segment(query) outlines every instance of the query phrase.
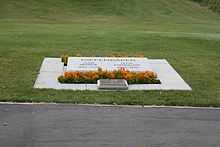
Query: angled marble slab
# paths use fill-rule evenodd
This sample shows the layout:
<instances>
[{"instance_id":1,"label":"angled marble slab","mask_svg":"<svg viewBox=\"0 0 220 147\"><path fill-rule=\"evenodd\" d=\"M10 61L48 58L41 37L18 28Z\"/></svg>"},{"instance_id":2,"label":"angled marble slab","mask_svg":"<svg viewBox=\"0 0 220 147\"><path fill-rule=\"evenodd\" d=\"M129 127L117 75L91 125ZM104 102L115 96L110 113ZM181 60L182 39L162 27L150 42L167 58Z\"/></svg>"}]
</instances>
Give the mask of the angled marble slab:
<instances>
[{"instance_id":1,"label":"angled marble slab","mask_svg":"<svg viewBox=\"0 0 220 147\"><path fill-rule=\"evenodd\" d=\"M62 63L60 58L44 58L43 62L40 69L40 72L62 72L63 70L63 63Z\"/></svg>"},{"instance_id":2,"label":"angled marble slab","mask_svg":"<svg viewBox=\"0 0 220 147\"><path fill-rule=\"evenodd\" d=\"M168 62L167 60L163 59L160 60L156 59L150 59L149 61L152 68L154 72L156 72L161 82L161 90L192 90L191 88L182 78L176 71Z\"/></svg>"}]
</instances>

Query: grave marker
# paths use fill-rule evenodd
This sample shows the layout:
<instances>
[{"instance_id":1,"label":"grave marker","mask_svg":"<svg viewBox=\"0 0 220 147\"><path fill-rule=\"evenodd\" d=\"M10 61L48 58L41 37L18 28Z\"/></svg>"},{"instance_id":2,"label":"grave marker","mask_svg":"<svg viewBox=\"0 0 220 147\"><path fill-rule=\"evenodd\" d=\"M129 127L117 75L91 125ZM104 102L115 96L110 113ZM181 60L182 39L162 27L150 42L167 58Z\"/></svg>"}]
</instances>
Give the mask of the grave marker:
<instances>
[{"instance_id":1,"label":"grave marker","mask_svg":"<svg viewBox=\"0 0 220 147\"><path fill-rule=\"evenodd\" d=\"M125 58L107 57L69 57L67 67L67 71L95 71L99 69L97 68L101 68L101 69L110 71L115 70L119 70L120 68L124 68L130 71L143 71L150 70L151 72L151 68L147 58Z\"/></svg>"}]
</instances>

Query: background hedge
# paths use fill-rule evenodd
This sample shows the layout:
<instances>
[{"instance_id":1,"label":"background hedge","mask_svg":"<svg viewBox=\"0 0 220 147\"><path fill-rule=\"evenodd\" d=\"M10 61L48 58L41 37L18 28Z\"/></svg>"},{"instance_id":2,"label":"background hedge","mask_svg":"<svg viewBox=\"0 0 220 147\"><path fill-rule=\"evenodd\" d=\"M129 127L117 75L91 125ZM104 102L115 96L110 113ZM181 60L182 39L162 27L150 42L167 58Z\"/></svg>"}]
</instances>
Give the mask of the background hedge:
<instances>
[{"instance_id":1,"label":"background hedge","mask_svg":"<svg viewBox=\"0 0 220 147\"><path fill-rule=\"evenodd\" d=\"M197 2L198 2L203 5L207 6L212 10L215 12L219 12L220 14L220 0L191 0Z\"/></svg>"}]
</instances>

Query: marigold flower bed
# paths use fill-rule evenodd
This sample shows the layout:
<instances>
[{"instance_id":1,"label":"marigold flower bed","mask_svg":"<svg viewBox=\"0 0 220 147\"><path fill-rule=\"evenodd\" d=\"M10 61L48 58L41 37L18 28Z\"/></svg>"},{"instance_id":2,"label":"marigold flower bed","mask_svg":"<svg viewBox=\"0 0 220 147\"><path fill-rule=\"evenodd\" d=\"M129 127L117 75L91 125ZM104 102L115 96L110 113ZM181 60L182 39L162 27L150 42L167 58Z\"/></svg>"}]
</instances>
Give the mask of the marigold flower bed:
<instances>
[{"instance_id":1,"label":"marigold flower bed","mask_svg":"<svg viewBox=\"0 0 220 147\"><path fill-rule=\"evenodd\" d=\"M151 71L135 72L129 71L123 68L119 69L121 70L108 71L104 71L106 70L99 69L96 71L88 71L84 72L76 71L65 72L64 74L58 77L58 81L61 83L88 83L90 84L97 83L98 78L99 79L123 79L127 80L128 84L160 84L160 82L157 78L157 74L156 73Z\"/></svg>"}]
</instances>

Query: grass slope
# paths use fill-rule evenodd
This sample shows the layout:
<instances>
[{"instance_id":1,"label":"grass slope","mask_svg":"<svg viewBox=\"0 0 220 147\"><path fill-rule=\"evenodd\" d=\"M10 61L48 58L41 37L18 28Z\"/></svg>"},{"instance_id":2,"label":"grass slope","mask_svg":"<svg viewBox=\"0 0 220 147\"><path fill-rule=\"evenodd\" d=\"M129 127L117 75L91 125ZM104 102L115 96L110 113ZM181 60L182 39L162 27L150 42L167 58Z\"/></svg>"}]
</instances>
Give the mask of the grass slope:
<instances>
[{"instance_id":1,"label":"grass slope","mask_svg":"<svg viewBox=\"0 0 220 147\"><path fill-rule=\"evenodd\" d=\"M0 101L41 102L60 102L83 103L124 104L188 105L193 106L220 106L220 19L220 15L214 13L196 3L186 0L88 0L65 0L61 1L55 0L0 0ZM191 86L194 90L190 92L174 91L140 91L118 92L70 91L42 90L32 88L42 61L45 56L56 57L63 53L67 53L71 55L80 54L86 56L105 56L113 54L119 54L127 56L131 56L142 54L149 58L166 58Z\"/></svg>"}]
</instances>

